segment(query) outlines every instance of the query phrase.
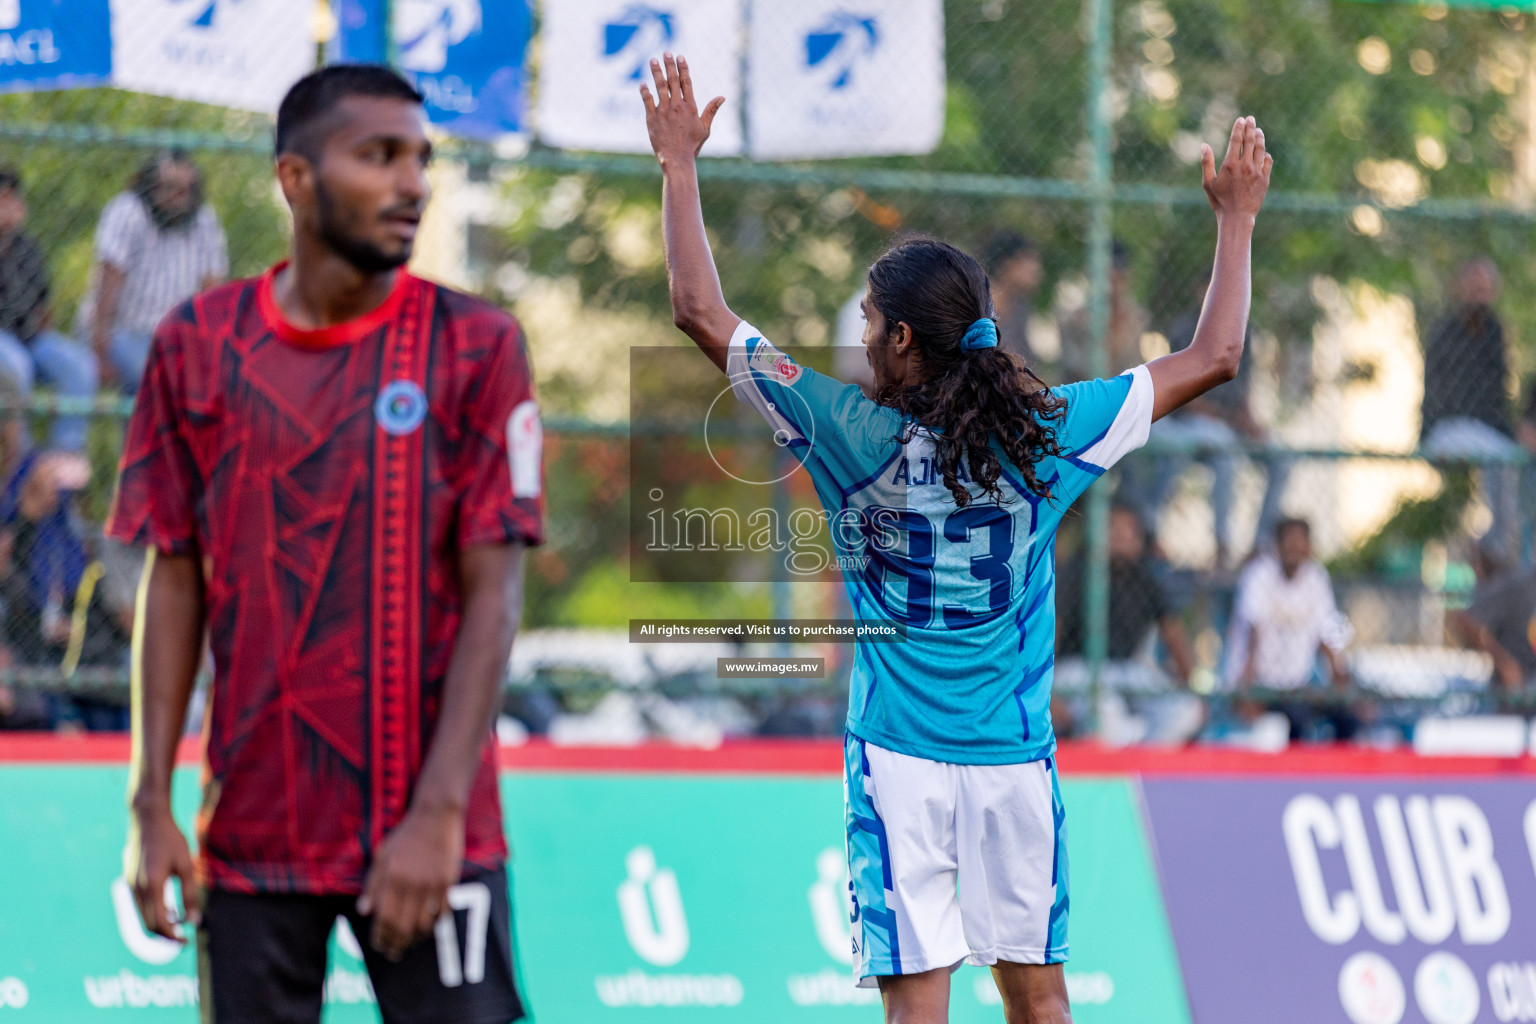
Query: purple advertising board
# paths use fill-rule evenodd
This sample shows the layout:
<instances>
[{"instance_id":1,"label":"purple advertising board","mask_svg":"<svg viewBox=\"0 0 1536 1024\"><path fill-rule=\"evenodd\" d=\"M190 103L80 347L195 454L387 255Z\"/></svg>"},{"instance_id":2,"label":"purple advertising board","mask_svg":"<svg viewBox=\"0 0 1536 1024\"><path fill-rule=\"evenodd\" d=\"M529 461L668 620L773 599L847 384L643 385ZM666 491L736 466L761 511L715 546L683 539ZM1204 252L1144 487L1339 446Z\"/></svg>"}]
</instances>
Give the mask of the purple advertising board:
<instances>
[{"instance_id":1,"label":"purple advertising board","mask_svg":"<svg viewBox=\"0 0 1536 1024\"><path fill-rule=\"evenodd\" d=\"M1513 781L1443 775L1425 779L1368 777L1219 778L1147 777L1142 782L1149 829L1195 1024L1473 1024L1536 1020L1536 787L1528 777Z\"/></svg>"}]
</instances>

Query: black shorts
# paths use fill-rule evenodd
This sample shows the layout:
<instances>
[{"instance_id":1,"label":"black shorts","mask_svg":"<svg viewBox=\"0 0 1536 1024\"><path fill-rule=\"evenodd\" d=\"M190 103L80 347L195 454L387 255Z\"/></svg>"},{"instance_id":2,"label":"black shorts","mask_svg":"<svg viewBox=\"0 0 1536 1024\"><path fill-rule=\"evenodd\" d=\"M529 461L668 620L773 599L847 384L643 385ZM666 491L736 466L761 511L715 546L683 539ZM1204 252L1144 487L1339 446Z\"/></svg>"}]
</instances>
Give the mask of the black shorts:
<instances>
[{"instance_id":1,"label":"black shorts","mask_svg":"<svg viewBox=\"0 0 1536 1024\"><path fill-rule=\"evenodd\" d=\"M319 1024L326 982L328 940L339 916L346 919L357 939L384 1024L506 1024L525 1016L514 978L507 871L503 868L471 874L450 892L455 927L451 938L443 921L433 936L410 947L400 961L390 961L368 946L371 920L356 913L356 897L283 894L242 894L216 890L207 893L201 926L196 931L203 1021L209 1024Z\"/></svg>"}]
</instances>

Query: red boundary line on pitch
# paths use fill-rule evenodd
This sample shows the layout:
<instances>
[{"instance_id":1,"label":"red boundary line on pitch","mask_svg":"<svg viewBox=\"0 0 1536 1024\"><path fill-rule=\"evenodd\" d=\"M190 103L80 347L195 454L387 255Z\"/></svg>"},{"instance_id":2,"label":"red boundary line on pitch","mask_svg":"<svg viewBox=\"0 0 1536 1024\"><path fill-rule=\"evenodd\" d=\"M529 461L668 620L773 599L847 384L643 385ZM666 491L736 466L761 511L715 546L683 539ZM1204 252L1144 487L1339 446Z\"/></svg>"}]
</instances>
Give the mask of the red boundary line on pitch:
<instances>
[{"instance_id":1,"label":"red boundary line on pitch","mask_svg":"<svg viewBox=\"0 0 1536 1024\"><path fill-rule=\"evenodd\" d=\"M1536 757L1421 757L1409 750L1379 751L1346 747L1302 747L1274 755L1211 747L1172 749L1136 748L1110 749L1087 743L1066 743L1056 757L1067 775L1250 775L1273 776L1352 775L1433 775L1536 776ZM513 772L550 772L809 775L834 777L842 772L842 743L832 739L749 739L728 741L716 749L700 749L655 742L633 747L561 747L536 739L524 745L500 748L500 767ZM126 764L130 749L127 735L58 736L51 734L0 734L0 764ZM201 740L183 740L177 760L184 765L200 761Z\"/></svg>"}]
</instances>

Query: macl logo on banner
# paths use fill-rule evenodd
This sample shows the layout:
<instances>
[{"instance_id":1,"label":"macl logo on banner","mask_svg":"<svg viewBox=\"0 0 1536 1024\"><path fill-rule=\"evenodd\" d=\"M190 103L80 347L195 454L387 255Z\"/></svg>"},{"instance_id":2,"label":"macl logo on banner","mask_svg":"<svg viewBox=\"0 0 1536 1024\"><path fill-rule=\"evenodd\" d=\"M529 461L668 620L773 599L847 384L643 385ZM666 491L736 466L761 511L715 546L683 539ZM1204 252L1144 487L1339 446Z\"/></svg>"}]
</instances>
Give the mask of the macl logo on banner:
<instances>
[{"instance_id":1,"label":"macl logo on banner","mask_svg":"<svg viewBox=\"0 0 1536 1024\"><path fill-rule=\"evenodd\" d=\"M661 968L673 967L684 960L690 948L690 937L681 888L674 870L659 865L653 849L642 844L631 849L624 859L625 877L616 889L616 902L624 935L633 952L648 964ZM606 1006L739 1006L745 993L741 981L731 974L651 973L635 968L622 975L600 976L595 979L598 998Z\"/></svg>"},{"instance_id":2,"label":"macl logo on banner","mask_svg":"<svg viewBox=\"0 0 1536 1024\"><path fill-rule=\"evenodd\" d=\"M449 48L463 42L482 28L482 9L480 0L397 0L391 9L401 68L412 72L434 74L443 72L447 66Z\"/></svg>"},{"instance_id":3,"label":"macl logo on banner","mask_svg":"<svg viewBox=\"0 0 1536 1024\"><path fill-rule=\"evenodd\" d=\"M808 32L805 38L806 67L822 75L828 92L844 90L853 85L857 70L874 56L880 44L880 33L877 19L873 16L840 11L833 14L827 21Z\"/></svg>"},{"instance_id":4,"label":"macl logo on banner","mask_svg":"<svg viewBox=\"0 0 1536 1024\"><path fill-rule=\"evenodd\" d=\"M803 75L804 116L809 124L828 131L870 132L883 130L899 115L900 107L878 99L880 92L890 89L893 83L878 81L878 61L886 64L886 74L890 71L888 55L880 53L886 40L879 19L870 13L837 10L805 32Z\"/></svg>"},{"instance_id":5,"label":"macl logo on banner","mask_svg":"<svg viewBox=\"0 0 1536 1024\"><path fill-rule=\"evenodd\" d=\"M115 85L125 89L271 113L290 84L313 66L315 46L307 17L313 5L303 0L110 0L112 15L112 78Z\"/></svg>"},{"instance_id":6,"label":"macl logo on banner","mask_svg":"<svg viewBox=\"0 0 1536 1024\"><path fill-rule=\"evenodd\" d=\"M648 154L650 149L637 86L649 80L649 61L668 51L687 53L698 87L727 97L727 108L717 120L703 153L708 156L731 155L741 150L741 45L745 38L742 0L564 0L542 4L540 78L537 118L538 132L545 142L558 147Z\"/></svg>"},{"instance_id":7,"label":"macl logo on banner","mask_svg":"<svg viewBox=\"0 0 1536 1024\"><path fill-rule=\"evenodd\" d=\"M620 68L622 81L639 82L647 70L648 59L670 48L676 36L673 12L641 4L635 4L628 7L603 26L603 58Z\"/></svg>"},{"instance_id":8,"label":"macl logo on banner","mask_svg":"<svg viewBox=\"0 0 1536 1024\"><path fill-rule=\"evenodd\" d=\"M0 0L0 67L15 66L31 66L55 64L61 60L62 55L50 27L31 27L23 31L17 31L22 25L22 0ZM41 0L31 1L41 6Z\"/></svg>"},{"instance_id":9,"label":"macl logo on banner","mask_svg":"<svg viewBox=\"0 0 1536 1024\"><path fill-rule=\"evenodd\" d=\"M192 7L200 12L186 24L189 28L208 29L213 27L221 5L227 5L240 2L240 0L196 0Z\"/></svg>"}]
</instances>

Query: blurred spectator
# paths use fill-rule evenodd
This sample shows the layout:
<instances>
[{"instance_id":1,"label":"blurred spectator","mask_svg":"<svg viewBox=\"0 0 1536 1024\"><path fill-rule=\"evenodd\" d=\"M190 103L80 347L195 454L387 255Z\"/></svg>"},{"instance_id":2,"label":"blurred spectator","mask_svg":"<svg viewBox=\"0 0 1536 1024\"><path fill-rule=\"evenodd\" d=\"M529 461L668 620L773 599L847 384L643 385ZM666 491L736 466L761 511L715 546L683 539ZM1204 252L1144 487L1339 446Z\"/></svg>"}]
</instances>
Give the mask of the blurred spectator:
<instances>
[{"instance_id":1,"label":"blurred spectator","mask_svg":"<svg viewBox=\"0 0 1536 1024\"><path fill-rule=\"evenodd\" d=\"M1515 441L1509 398L1509 361L1503 327L1493 307L1499 295L1499 272L1490 259L1482 258L1466 262L1456 274L1453 307L1433 325L1425 348L1424 387L1421 428L1421 450L1431 458L1472 460L1512 458L1521 452ZM1490 532L1500 543L1512 545L1517 531L1518 468L1512 465L1484 467L1479 473L1482 496L1494 516Z\"/></svg>"},{"instance_id":2,"label":"blurred spectator","mask_svg":"<svg viewBox=\"0 0 1536 1024\"><path fill-rule=\"evenodd\" d=\"M1271 691L1297 692L1297 698L1269 698L1264 709L1278 711L1289 719L1291 740L1306 738L1319 719L1331 723L1337 740L1350 740L1359 727L1359 718L1352 710L1334 703L1309 700L1299 692L1318 683L1319 654L1326 663L1332 683L1341 689L1349 686L1350 679L1343 653L1353 633L1348 621L1338 610L1328 571L1314 557L1309 523L1299 519L1285 519L1276 526L1276 555L1258 555L1241 574L1228 639L1225 668L1228 681L1243 693L1255 687Z\"/></svg>"},{"instance_id":3,"label":"blurred spectator","mask_svg":"<svg viewBox=\"0 0 1536 1024\"><path fill-rule=\"evenodd\" d=\"M996 234L987 241L983 251L983 261L990 279L991 295L999 333L999 347L1018 356L1039 372L1029 340L1029 320L1033 312L1034 297L1042 282L1043 265L1038 249L1033 241L1015 232L1007 231Z\"/></svg>"},{"instance_id":4,"label":"blurred spectator","mask_svg":"<svg viewBox=\"0 0 1536 1024\"><path fill-rule=\"evenodd\" d=\"M0 684L0 731L28 731L51 730L54 726L51 708L46 696L37 690L29 687L14 687L7 684Z\"/></svg>"},{"instance_id":5,"label":"blurred spectator","mask_svg":"<svg viewBox=\"0 0 1536 1024\"><path fill-rule=\"evenodd\" d=\"M1109 312L1106 346L1108 375L1118 374L1143 362L1140 345L1149 323L1149 315L1132 293L1130 278L1130 251L1123 243L1117 242L1113 246L1110 279ZM1070 382L1088 378L1090 374L1089 352L1093 343L1088 306L1070 313L1061 323L1061 381Z\"/></svg>"},{"instance_id":6,"label":"blurred spectator","mask_svg":"<svg viewBox=\"0 0 1536 1024\"><path fill-rule=\"evenodd\" d=\"M35 378L52 384L63 397L89 398L95 395L99 383L96 356L86 347L50 329L50 280L42 251L37 242L23 231L28 212L19 176L11 170L0 170L0 371L12 377L23 400L31 393ZM77 452L84 448L87 421L81 416L60 417L53 420L51 446Z\"/></svg>"},{"instance_id":7,"label":"blurred spectator","mask_svg":"<svg viewBox=\"0 0 1536 1024\"><path fill-rule=\"evenodd\" d=\"M1195 664L1187 635L1152 567L1139 517L1131 507L1118 504L1111 509L1109 539L1110 573L1110 611L1107 656L1110 661L1126 662L1136 659L1152 628L1156 627L1168 651L1177 681L1187 684ZM1079 555L1062 567L1058 577L1057 598L1058 617L1057 654L1064 657L1082 656L1086 629L1084 614L1085 559Z\"/></svg>"},{"instance_id":8,"label":"blurred spectator","mask_svg":"<svg viewBox=\"0 0 1536 1024\"><path fill-rule=\"evenodd\" d=\"M115 641L118 637L131 639L136 611L136 599L145 561L145 550L103 537L98 556L101 574L96 593L103 612L112 622L110 646L93 645L82 658L82 664L114 663L124 651Z\"/></svg>"},{"instance_id":9,"label":"blurred spectator","mask_svg":"<svg viewBox=\"0 0 1536 1024\"><path fill-rule=\"evenodd\" d=\"M1518 439L1527 452L1528 464L1523 468L1519 507L1523 510L1522 534L1520 538L1522 564L1529 566L1536 564L1536 375L1529 383L1524 402L1521 422L1518 428Z\"/></svg>"},{"instance_id":10,"label":"blurred spectator","mask_svg":"<svg viewBox=\"0 0 1536 1024\"><path fill-rule=\"evenodd\" d=\"M1182 743L1197 732L1203 718L1196 700L1167 701L1167 678L1144 653L1154 628L1165 646L1174 681L1186 689L1196 663L1188 636L1153 568L1138 513L1128 505L1115 505L1111 511L1109 539L1110 573L1110 601L1105 678L1125 693L1131 710L1147 719L1149 741ZM1086 572L1085 559L1079 555L1060 567L1057 591L1057 655L1060 660L1059 675L1069 679L1079 673L1071 661L1084 657L1086 622L1084 604ZM1053 722L1069 737L1084 708L1079 708L1080 701L1063 701L1053 707Z\"/></svg>"},{"instance_id":11,"label":"blurred spectator","mask_svg":"<svg viewBox=\"0 0 1536 1024\"><path fill-rule=\"evenodd\" d=\"M113 198L104 209L95 235L96 257L93 286L81 307L80 321L101 361L102 379L117 382L126 392L136 391L147 356L152 333L164 315L181 302L222 280L228 273L226 240L214 210L204 202L201 174L186 153L176 150L158 153L136 173L129 189Z\"/></svg>"},{"instance_id":12,"label":"blurred spectator","mask_svg":"<svg viewBox=\"0 0 1536 1024\"><path fill-rule=\"evenodd\" d=\"M0 491L0 554L5 555L0 590L5 609L4 635L11 661L25 666L59 669L66 678L80 664L125 666L131 628L125 631L103 603L97 584L104 571L100 563L90 561L73 508L74 495L89 481L90 466L79 454L29 450L19 415L0 418L0 457L3 461L4 486ZM128 721L126 702L102 697L62 697L54 702L54 715L59 725L75 724L93 730L124 730ZM0 399L9 388L0 385Z\"/></svg>"},{"instance_id":13,"label":"blurred spectator","mask_svg":"<svg viewBox=\"0 0 1536 1024\"><path fill-rule=\"evenodd\" d=\"M1245 441L1260 443L1270 441L1269 433L1254 419L1249 402L1253 360L1246 350L1235 379L1214 389L1152 426L1152 442L1174 446L1208 446L1228 451L1204 457L1214 473L1210 499L1216 532L1218 570L1227 568L1237 547L1233 532L1232 504L1235 481L1243 458L1235 450ZM1147 464L1144 458L1131 463L1127 490L1144 498L1141 508L1144 525L1153 531L1177 484L1195 460L1193 456L1163 455L1146 457L1154 459L1155 479L1150 487L1141 487L1137 471ZM1288 458L1275 458L1266 462L1266 485L1255 535L1257 548L1272 532L1281 515L1280 504L1291 467ZM1210 279L1208 270L1198 280L1189 306L1174 319L1165 332L1171 352L1181 351L1193 342Z\"/></svg>"},{"instance_id":14,"label":"blurred spectator","mask_svg":"<svg viewBox=\"0 0 1536 1024\"><path fill-rule=\"evenodd\" d=\"M37 689L0 684L0 729L30 730L52 729L54 725L54 701ZM29 447L21 414L12 412L0 412L0 481L9 481ZM12 562L14 535L10 530L0 528L0 611L8 626L13 601L12 582L15 578ZM0 374L0 404L10 407L20 400L20 393L14 381ZM15 668L16 658L9 646L0 646L0 666L8 671Z\"/></svg>"},{"instance_id":15,"label":"blurred spectator","mask_svg":"<svg viewBox=\"0 0 1536 1024\"><path fill-rule=\"evenodd\" d=\"M1450 630L1465 645L1482 651L1490 656L1494 665L1494 677L1500 686L1511 693L1536 683L1536 570L1514 567L1506 551L1493 539L1485 537L1475 550L1473 563L1477 578L1471 604L1466 610L1449 612L1446 619Z\"/></svg>"}]
</instances>

